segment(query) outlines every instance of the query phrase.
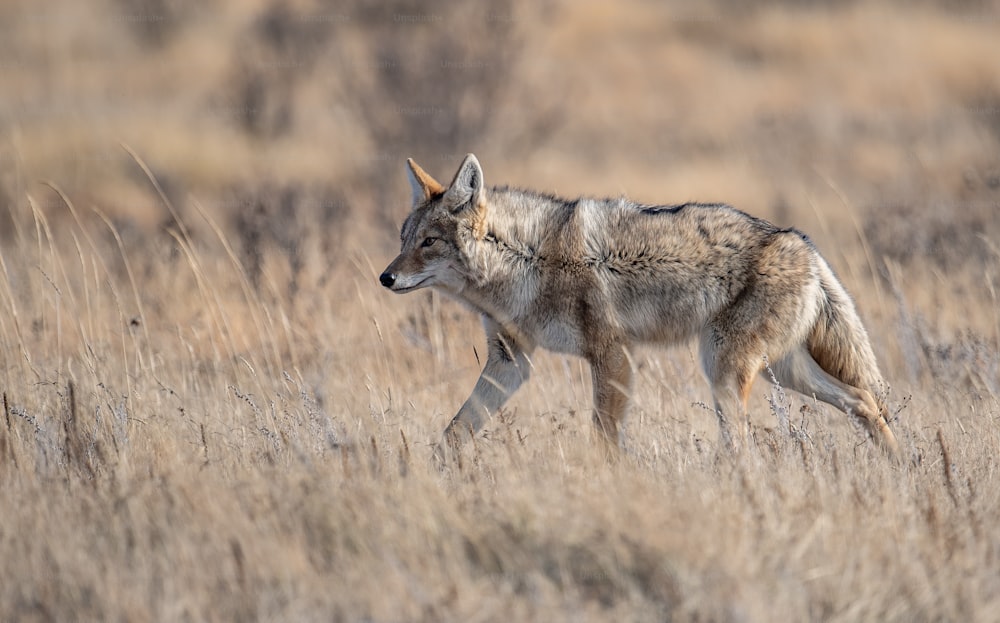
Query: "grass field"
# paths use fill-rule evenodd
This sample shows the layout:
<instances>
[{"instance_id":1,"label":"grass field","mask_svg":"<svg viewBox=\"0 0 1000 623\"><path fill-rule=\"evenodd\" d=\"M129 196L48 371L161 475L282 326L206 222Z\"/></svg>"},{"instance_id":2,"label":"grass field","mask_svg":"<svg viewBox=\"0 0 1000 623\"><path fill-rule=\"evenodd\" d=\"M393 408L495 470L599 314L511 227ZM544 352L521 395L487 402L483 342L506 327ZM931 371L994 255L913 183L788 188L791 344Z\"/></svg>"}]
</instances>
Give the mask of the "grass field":
<instances>
[{"instance_id":1,"label":"grass field","mask_svg":"<svg viewBox=\"0 0 1000 623\"><path fill-rule=\"evenodd\" d=\"M1000 619L1000 116L1000 7L995 3L712 3L590 2L383 3L159 2L7 3L0 10L0 490L0 621L205 621L994 621ZM892 465L841 412L759 382L752 396L753 447L737 460L716 453L716 424L694 344L636 352L636 383L622 460L609 464L591 441L589 371L582 361L539 352L532 380L453 466L437 468L430 449L475 382L485 347L477 317L430 292L396 297L378 287L377 276L394 255L409 196L402 163L410 155L439 178L448 178L469 150L480 156L488 183L507 183L565 194L627 195L645 202L720 201L809 233L855 297L891 390L892 423L908 460Z\"/></svg>"}]
</instances>

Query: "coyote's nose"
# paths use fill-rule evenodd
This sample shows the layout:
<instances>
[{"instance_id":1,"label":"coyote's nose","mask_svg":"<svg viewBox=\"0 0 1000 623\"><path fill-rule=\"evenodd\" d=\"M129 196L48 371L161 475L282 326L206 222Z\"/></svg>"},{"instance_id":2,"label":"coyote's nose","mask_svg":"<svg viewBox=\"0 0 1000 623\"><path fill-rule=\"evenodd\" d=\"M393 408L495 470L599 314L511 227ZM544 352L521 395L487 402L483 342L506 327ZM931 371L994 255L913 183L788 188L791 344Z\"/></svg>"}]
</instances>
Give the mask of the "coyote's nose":
<instances>
[{"instance_id":1,"label":"coyote's nose","mask_svg":"<svg viewBox=\"0 0 1000 623\"><path fill-rule=\"evenodd\" d=\"M380 275L379 281L384 287L391 288L394 284L396 280L396 275L387 271Z\"/></svg>"}]
</instances>

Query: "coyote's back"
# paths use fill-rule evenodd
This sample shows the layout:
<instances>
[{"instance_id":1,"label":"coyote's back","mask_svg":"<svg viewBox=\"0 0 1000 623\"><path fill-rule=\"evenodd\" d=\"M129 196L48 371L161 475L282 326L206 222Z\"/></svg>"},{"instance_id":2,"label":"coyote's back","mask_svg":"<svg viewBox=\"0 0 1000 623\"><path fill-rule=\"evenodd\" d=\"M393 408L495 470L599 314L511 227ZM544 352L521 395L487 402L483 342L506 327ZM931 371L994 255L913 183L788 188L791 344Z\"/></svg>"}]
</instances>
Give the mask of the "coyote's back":
<instances>
[{"instance_id":1,"label":"coyote's back","mask_svg":"<svg viewBox=\"0 0 1000 623\"><path fill-rule=\"evenodd\" d=\"M597 427L614 446L630 393L632 373L626 352L636 343L672 344L696 336L700 339L702 366L712 387L723 443L737 450L747 443L746 407L752 381L768 364L781 384L824 401L862 419L881 446L898 455L896 440L886 424L884 406L877 400L882 382L866 333L849 296L808 238L794 229L784 229L721 204L643 205L624 199L567 199L503 187L486 188L478 160L469 154L448 188L438 183L411 160L408 167L414 207L401 230L401 252L380 277L382 285L399 293L432 286L467 304L483 316L490 352L480 380L445 432L452 443L477 432L530 375L530 354L538 347L585 357L592 367Z\"/></svg>"}]
</instances>

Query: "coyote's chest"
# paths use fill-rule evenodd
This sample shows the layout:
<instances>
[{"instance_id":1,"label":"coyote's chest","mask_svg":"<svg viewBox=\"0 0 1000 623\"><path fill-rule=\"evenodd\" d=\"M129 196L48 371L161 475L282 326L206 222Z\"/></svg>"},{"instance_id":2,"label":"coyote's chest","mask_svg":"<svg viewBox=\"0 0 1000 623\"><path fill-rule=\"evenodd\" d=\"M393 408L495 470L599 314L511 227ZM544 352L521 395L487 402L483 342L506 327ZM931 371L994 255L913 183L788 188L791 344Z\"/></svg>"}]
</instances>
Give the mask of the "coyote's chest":
<instances>
[{"instance_id":1,"label":"coyote's chest","mask_svg":"<svg viewBox=\"0 0 1000 623\"><path fill-rule=\"evenodd\" d=\"M609 302L594 276L592 270L554 270L536 280L535 298L525 307L526 313L519 320L518 324L525 328L537 345L549 351L575 355L585 355L595 334L602 334L610 329L608 313Z\"/></svg>"},{"instance_id":2,"label":"coyote's chest","mask_svg":"<svg viewBox=\"0 0 1000 623\"><path fill-rule=\"evenodd\" d=\"M566 317L552 317L543 320L537 328L534 336L538 345L547 350L554 352L575 355L582 355L584 350L583 345L583 337L584 333L579 325Z\"/></svg>"}]
</instances>

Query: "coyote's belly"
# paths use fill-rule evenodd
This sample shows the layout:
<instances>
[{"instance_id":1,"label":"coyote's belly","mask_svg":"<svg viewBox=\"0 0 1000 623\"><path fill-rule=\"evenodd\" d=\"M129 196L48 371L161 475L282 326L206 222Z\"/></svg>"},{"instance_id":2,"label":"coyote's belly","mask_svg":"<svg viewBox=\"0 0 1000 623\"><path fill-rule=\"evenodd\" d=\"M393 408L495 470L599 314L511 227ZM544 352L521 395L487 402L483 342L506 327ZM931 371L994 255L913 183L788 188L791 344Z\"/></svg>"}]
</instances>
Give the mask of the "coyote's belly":
<instances>
[{"instance_id":1,"label":"coyote's belly","mask_svg":"<svg viewBox=\"0 0 1000 623\"><path fill-rule=\"evenodd\" d=\"M667 344L683 342L699 332L712 317L731 302L728 290L711 283L695 281L683 284L661 275L659 279L650 276L641 283L622 283L614 280L604 281L596 277L586 288L552 289L532 306L526 316L515 320L515 324L526 330L536 345L554 352L586 356L594 344L613 340Z\"/></svg>"}]
</instances>

